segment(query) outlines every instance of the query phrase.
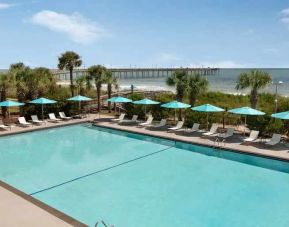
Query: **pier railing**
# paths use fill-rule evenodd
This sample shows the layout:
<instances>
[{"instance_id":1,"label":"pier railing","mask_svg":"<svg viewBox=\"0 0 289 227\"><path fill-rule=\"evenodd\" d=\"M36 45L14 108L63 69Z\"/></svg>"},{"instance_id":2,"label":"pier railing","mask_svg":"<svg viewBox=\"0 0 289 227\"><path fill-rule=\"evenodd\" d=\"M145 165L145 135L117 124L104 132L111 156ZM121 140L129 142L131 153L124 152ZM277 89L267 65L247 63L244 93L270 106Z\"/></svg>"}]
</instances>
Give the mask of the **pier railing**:
<instances>
[{"instance_id":1,"label":"pier railing","mask_svg":"<svg viewBox=\"0 0 289 227\"><path fill-rule=\"evenodd\" d=\"M219 70L218 68L110 68L109 70L112 72L113 76L119 79L135 79L156 78L167 77L171 75L176 71L181 71L179 70L185 71L189 74L199 73L197 74L208 76L217 74ZM52 71L56 78L60 81L64 81L69 80L69 71L53 70ZM75 69L73 73L74 80L75 79L79 77L87 75L87 69Z\"/></svg>"}]
</instances>

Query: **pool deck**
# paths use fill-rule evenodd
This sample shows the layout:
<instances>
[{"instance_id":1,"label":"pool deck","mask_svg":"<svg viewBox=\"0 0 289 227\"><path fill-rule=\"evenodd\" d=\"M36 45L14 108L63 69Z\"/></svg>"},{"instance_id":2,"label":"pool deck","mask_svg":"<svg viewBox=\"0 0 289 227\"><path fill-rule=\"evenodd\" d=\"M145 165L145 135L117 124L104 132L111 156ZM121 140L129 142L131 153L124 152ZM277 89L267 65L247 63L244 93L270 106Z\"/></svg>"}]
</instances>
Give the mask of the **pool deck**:
<instances>
[{"instance_id":1,"label":"pool deck","mask_svg":"<svg viewBox=\"0 0 289 227\"><path fill-rule=\"evenodd\" d=\"M152 136L184 142L188 143L192 143L202 145L213 147L218 147L224 149L234 150L240 153L246 153L278 159L289 161L289 148L284 144L280 143L274 146L264 145L266 143L259 141L243 144L243 137L240 135L235 135L231 138L227 139L224 144L215 142L217 137L203 137L201 132L192 133L176 132L167 132L167 129L165 128L161 130L155 130L147 128L141 128L134 125L120 125L116 123L111 122L110 119L100 119L95 121L95 125L120 130Z\"/></svg>"}]
</instances>

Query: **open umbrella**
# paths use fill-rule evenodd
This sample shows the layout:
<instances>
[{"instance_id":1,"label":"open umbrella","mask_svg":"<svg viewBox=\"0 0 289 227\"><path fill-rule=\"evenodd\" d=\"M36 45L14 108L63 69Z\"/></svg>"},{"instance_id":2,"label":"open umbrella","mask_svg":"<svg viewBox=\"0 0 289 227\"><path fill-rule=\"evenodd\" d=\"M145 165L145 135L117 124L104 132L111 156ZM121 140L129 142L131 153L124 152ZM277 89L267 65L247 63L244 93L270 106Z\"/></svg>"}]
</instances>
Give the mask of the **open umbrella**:
<instances>
[{"instance_id":1,"label":"open umbrella","mask_svg":"<svg viewBox=\"0 0 289 227\"><path fill-rule=\"evenodd\" d=\"M10 116L9 107L23 106L25 104L23 103L16 102L14 101L9 100L1 102L0 103L0 107L7 107L8 117L10 122Z\"/></svg>"},{"instance_id":2,"label":"open umbrella","mask_svg":"<svg viewBox=\"0 0 289 227\"><path fill-rule=\"evenodd\" d=\"M208 131L208 123L209 113L212 112L221 112L225 111L225 110L219 107L209 104L205 104L203 105L202 105L190 108L192 109L192 110L200 112L206 112L207 114L207 121L206 128Z\"/></svg>"},{"instance_id":3,"label":"open umbrella","mask_svg":"<svg viewBox=\"0 0 289 227\"><path fill-rule=\"evenodd\" d=\"M91 101L92 99L88 97L79 95L66 99L69 101L74 101L79 103L79 112L81 112L81 101Z\"/></svg>"},{"instance_id":4,"label":"open umbrella","mask_svg":"<svg viewBox=\"0 0 289 227\"><path fill-rule=\"evenodd\" d=\"M53 104L57 102L54 100L49 99L45 98L37 98L39 99L35 99L29 102L29 103L34 104L36 104L41 105L42 115L42 120L44 120L44 105L47 104Z\"/></svg>"},{"instance_id":5,"label":"open umbrella","mask_svg":"<svg viewBox=\"0 0 289 227\"><path fill-rule=\"evenodd\" d=\"M171 101L173 102L169 102L161 105L161 107L174 109L175 111L174 121L176 121L176 109L180 109L187 108L191 107L191 105L183 103L176 101Z\"/></svg>"},{"instance_id":6,"label":"open umbrella","mask_svg":"<svg viewBox=\"0 0 289 227\"><path fill-rule=\"evenodd\" d=\"M132 103L135 104L144 105L145 109L145 119L146 117L146 106L149 105L153 105L161 103L156 101L154 101L146 98L141 100L135 101Z\"/></svg>"},{"instance_id":7,"label":"open umbrella","mask_svg":"<svg viewBox=\"0 0 289 227\"><path fill-rule=\"evenodd\" d=\"M113 97L109 99L107 99L107 102L116 103L128 103L133 101L131 99L127 99L127 98L120 96L116 96L118 97ZM119 115L120 113L120 107L119 109Z\"/></svg>"},{"instance_id":8,"label":"open umbrella","mask_svg":"<svg viewBox=\"0 0 289 227\"><path fill-rule=\"evenodd\" d=\"M285 111L287 112L282 112L276 113L271 115L271 117L283 120L289 120L289 111Z\"/></svg>"},{"instance_id":9,"label":"open umbrella","mask_svg":"<svg viewBox=\"0 0 289 227\"><path fill-rule=\"evenodd\" d=\"M247 120L245 119L247 119L247 115L251 115L256 116L265 115L265 113L258 110L254 109L250 107L240 107L242 108L237 108L229 110L227 111L230 113L242 115L246 116L245 117L244 134L245 136L245 129Z\"/></svg>"}]
</instances>

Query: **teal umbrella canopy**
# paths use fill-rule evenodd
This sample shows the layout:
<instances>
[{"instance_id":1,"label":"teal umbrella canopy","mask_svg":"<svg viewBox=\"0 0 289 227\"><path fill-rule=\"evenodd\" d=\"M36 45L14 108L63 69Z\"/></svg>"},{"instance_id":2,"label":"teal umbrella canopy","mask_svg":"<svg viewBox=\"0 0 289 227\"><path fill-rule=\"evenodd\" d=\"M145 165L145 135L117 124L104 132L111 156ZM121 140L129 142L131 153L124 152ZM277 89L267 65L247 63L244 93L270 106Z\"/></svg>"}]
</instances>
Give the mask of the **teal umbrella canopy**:
<instances>
[{"instance_id":1,"label":"teal umbrella canopy","mask_svg":"<svg viewBox=\"0 0 289 227\"><path fill-rule=\"evenodd\" d=\"M154 101L146 98L141 100L135 101L132 103L134 104L149 105L153 105L161 103L156 101Z\"/></svg>"},{"instance_id":2,"label":"teal umbrella canopy","mask_svg":"<svg viewBox=\"0 0 289 227\"><path fill-rule=\"evenodd\" d=\"M49 99L45 98L40 98L33 100L28 103L35 104L42 104L40 105L47 104L53 104L57 102L54 100Z\"/></svg>"},{"instance_id":3,"label":"teal umbrella canopy","mask_svg":"<svg viewBox=\"0 0 289 227\"><path fill-rule=\"evenodd\" d=\"M133 101L131 99L127 99L127 98L120 96L116 96L118 97L114 97L106 100L113 103L128 103Z\"/></svg>"},{"instance_id":4,"label":"teal umbrella canopy","mask_svg":"<svg viewBox=\"0 0 289 227\"><path fill-rule=\"evenodd\" d=\"M9 100L1 102L0 101L0 106L3 107L9 107L22 106L25 104L23 103L16 102L14 101Z\"/></svg>"},{"instance_id":5,"label":"teal umbrella canopy","mask_svg":"<svg viewBox=\"0 0 289 227\"><path fill-rule=\"evenodd\" d=\"M261 115L265 115L265 113L255 109L248 107L240 107L242 108L237 108L229 110L227 111L230 113L242 115L254 115L256 116Z\"/></svg>"},{"instance_id":6,"label":"teal umbrella canopy","mask_svg":"<svg viewBox=\"0 0 289 227\"><path fill-rule=\"evenodd\" d=\"M271 117L280 119L285 120L289 120L289 111L285 111L287 112L283 112L272 114Z\"/></svg>"},{"instance_id":7,"label":"teal umbrella canopy","mask_svg":"<svg viewBox=\"0 0 289 227\"><path fill-rule=\"evenodd\" d=\"M72 97L66 100L70 101L88 101L93 100L91 98L84 96L79 95L77 96Z\"/></svg>"},{"instance_id":8,"label":"teal umbrella canopy","mask_svg":"<svg viewBox=\"0 0 289 227\"><path fill-rule=\"evenodd\" d=\"M225 111L225 110L216 106L214 106L210 104L206 104L202 105L190 108L193 109L191 110L202 112L221 112Z\"/></svg>"},{"instance_id":9,"label":"teal umbrella canopy","mask_svg":"<svg viewBox=\"0 0 289 227\"><path fill-rule=\"evenodd\" d=\"M191 105L183 103L176 101L171 101L173 102L166 103L161 105L161 107L167 108L178 109L187 108L191 107Z\"/></svg>"}]
</instances>

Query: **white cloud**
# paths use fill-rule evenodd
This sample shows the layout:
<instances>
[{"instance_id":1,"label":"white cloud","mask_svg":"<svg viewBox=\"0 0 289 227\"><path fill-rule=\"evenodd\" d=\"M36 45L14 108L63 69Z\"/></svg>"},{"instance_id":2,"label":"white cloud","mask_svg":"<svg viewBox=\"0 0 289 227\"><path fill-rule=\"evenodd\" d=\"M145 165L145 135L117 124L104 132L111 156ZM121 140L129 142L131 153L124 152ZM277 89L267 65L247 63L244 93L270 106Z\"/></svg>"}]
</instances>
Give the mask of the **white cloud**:
<instances>
[{"instance_id":1,"label":"white cloud","mask_svg":"<svg viewBox=\"0 0 289 227\"><path fill-rule=\"evenodd\" d=\"M190 64L190 67L207 67L228 68L244 68L249 67L243 64L237 63L233 61L229 60L223 60L225 61L210 62L206 62L194 63Z\"/></svg>"},{"instance_id":2,"label":"white cloud","mask_svg":"<svg viewBox=\"0 0 289 227\"><path fill-rule=\"evenodd\" d=\"M289 8L285 9L280 12L281 17L280 20L281 22L287 25L289 25Z\"/></svg>"},{"instance_id":3,"label":"white cloud","mask_svg":"<svg viewBox=\"0 0 289 227\"><path fill-rule=\"evenodd\" d=\"M4 3L0 3L0 10L3 9L5 9L10 8L14 6L14 4Z\"/></svg>"},{"instance_id":4,"label":"white cloud","mask_svg":"<svg viewBox=\"0 0 289 227\"><path fill-rule=\"evenodd\" d=\"M104 33L103 29L99 27L96 23L84 17L78 13L74 13L70 15L47 10L43 10L33 15L30 21L34 24L42 26L47 28L53 31L65 34L73 41L79 43L83 44L87 44L91 43L101 37Z\"/></svg>"},{"instance_id":5,"label":"white cloud","mask_svg":"<svg viewBox=\"0 0 289 227\"><path fill-rule=\"evenodd\" d=\"M289 8L285 9L284 9L279 13L284 16L289 16Z\"/></svg>"}]
</instances>

